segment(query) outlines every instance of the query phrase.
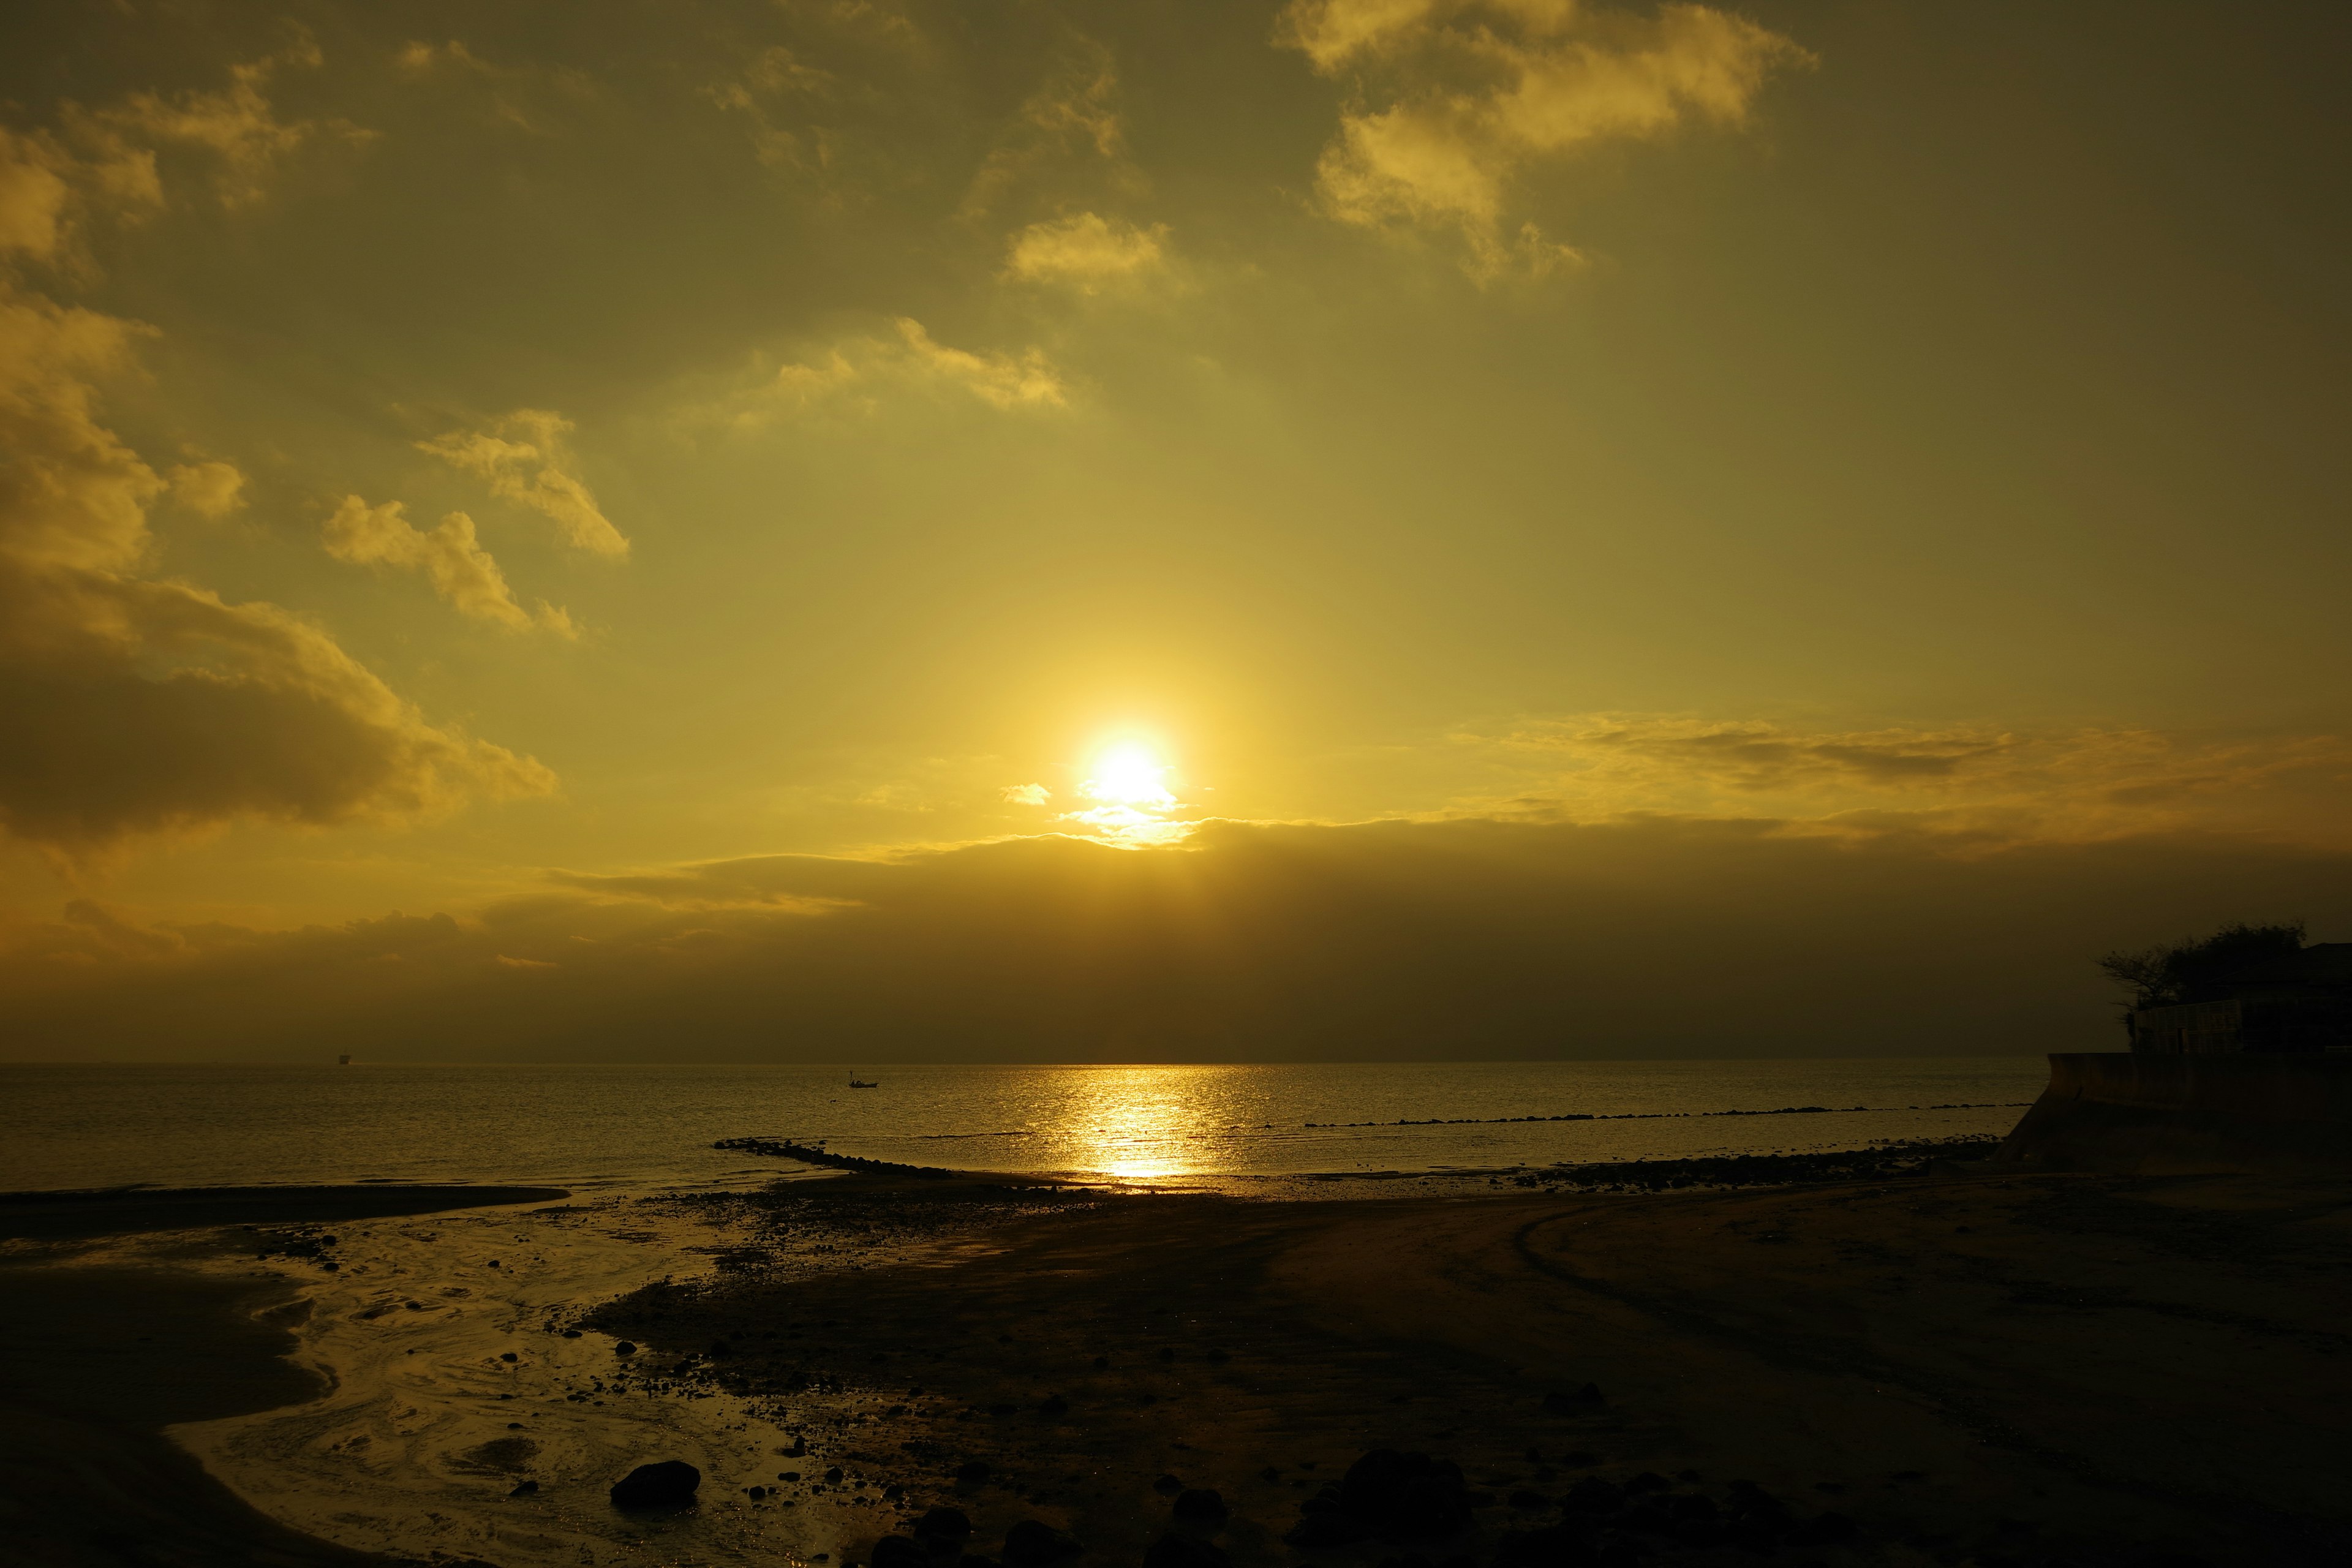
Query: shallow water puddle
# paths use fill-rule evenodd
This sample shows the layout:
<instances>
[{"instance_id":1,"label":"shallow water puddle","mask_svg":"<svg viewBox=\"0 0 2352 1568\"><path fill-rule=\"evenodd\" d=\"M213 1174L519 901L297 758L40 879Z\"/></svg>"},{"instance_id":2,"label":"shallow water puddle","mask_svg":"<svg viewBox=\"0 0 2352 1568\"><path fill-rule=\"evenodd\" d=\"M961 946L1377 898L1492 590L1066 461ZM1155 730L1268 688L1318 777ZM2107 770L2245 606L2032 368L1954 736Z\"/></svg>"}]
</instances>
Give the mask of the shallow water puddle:
<instances>
[{"instance_id":1,"label":"shallow water puddle","mask_svg":"<svg viewBox=\"0 0 2352 1568\"><path fill-rule=\"evenodd\" d=\"M706 1278L745 1237L738 1220L677 1205L613 1198L547 1208L489 1209L315 1228L334 1237L331 1271L319 1259L273 1264L301 1289L310 1311L277 1310L299 1340L292 1358L328 1379L329 1392L309 1405L172 1428L169 1434L248 1502L293 1527L350 1547L394 1554L516 1564L818 1563L839 1560L844 1544L887 1530L895 1516L877 1496L821 1486L829 1437L885 1398L865 1390L796 1395L788 1404L744 1400L674 1378L672 1358L621 1353L613 1336L572 1328L580 1312L653 1281ZM639 1463L682 1458L703 1472L698 1503L680 1511L622 1513L607 1501L610 1484ZM844 1247L825 1262L849 1267L915 1260L933 1249ZM747 1496L794 1470L806 1479L783 1486L788 1498ZM254 1273L255 1260L226 1258L210 1267ZM287 1236L266 1227L253 1234L262 1247ZM806 1432L803 1455L790 1457L795 1436Z\"/></svg>"}]
</instances>

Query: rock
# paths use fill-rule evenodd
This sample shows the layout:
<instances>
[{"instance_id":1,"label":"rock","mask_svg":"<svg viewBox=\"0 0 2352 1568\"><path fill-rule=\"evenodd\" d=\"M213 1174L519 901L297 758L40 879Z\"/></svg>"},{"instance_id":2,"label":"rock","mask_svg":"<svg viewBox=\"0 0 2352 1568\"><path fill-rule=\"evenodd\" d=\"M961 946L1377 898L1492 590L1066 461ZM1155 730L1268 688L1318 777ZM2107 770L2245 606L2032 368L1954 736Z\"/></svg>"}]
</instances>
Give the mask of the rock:
<instances>
[{"instance_id":1,"label":"rock","mask_svg":"<svg viewBox=\"0 0 2352 1568\"><path fill-rule=\"evenodd\" d=\"M1370 1533L1391 1540L1433 1539L1455 1533L1470 1524L1472 1512L1460 1469L1450 1461L1435 1460L1422 1453L1380 1449L1368 1452L1350 1466L1337 1489L1340 1511L1360 1521Z\"/></svg>"},{"instance_id":2,"label":"rock","mask_svg":"<svg viewBox=\"0 0 2352 1568\"><path fill-rule=\"evenodd\" d=\"M526 1479L512 1488L508 1495L511 1497L522 1497L538 1493L541 1484L535 1480Z\"/></svg>"},{"instance_id":3,"label":"rock","mask_svg":"<svg viewBox=\"0 0 2352 1568\"><path fill-rule=\"evenodd\" d=\"M1827 1511L1810 1520L1798 1523L1788 1531L1787 1538L1791 1544L1807 1545L1832 1544L1852 1539L1857 1532L1858 1527L1853 1519L1840 1512Z\"/></svg>"},{"instance_id":4,"label":"rock","mask_svg":"<svg viewBox=\"0 0 2352 1568\"><path fill-rule=\"evenodd\" d=\"M1004 1538L1003 1561L1007 1568L1042 1568L1080 1554L1083 1549L1074 1539L1037 1520L1024 1520L1009 1528Z\"/></svg>"},{"instance_id":5,"label":"rock","mask_svg":"<svg viewBox=\"0 0 2352 1568\"><path fill-rule=\"evenodd\" d=\"M1622 1505L1625 1493L1620 1487L1601 1478L1588 1478L1573 1484L1562 1499L1561 1505L1566 1511L1580 1514L1603 1514L1612 1511Z\"/></svg>"},{"instance_id":6,"label":"rock","mask_svg":"<svg viewBox=\"0 0 2352 1568\"><path fill-rule=\"evenodd\" d=\"M1509 1536L1498 1546L1495 1558L1495 1568L1585 1568L1598 1560L1587 1531L1576 1525L1564 1524Z\"/></svg>"},{"instance_id":7,"label":"rock","mask_svg":"<svg viewBox=\"0 0 2352 1568\"><path fill-rule=\"evenodd\" d=\"M767 1497L768 1489L765 1486L755 1484L746 1489L746 1495L753 1500L759 1500Z\"/></svg>"},{"instance_id":8,"label":"rock","mask_svg":"<svg viewBox=\"0 0 2352 1568\"><path fill-rule=\"evenodd\" d=\"M928 1510L912 1528L912 1533L918 1541L928 1542L952 1542L960 1545L971 1537L972 1527L969 1518L960 1510L950 1507L935 1506Z\"/></svg>"},{"instance_id":9,"label":"rock","mask_svg":"<svg viewBox=\"0 0 2352 1568\"><path fill-rule=\"evenodd\" d=\"M1595 1384L1589 1382L1575 1390L1564 1392L1555 1391L1546 1394L1543 1401L1544 1414L1556 1415L1577 1415L1604 1404L1603 1395Z\"/></svg>"},{"instance_id":10,"label":"rock","mask_svg":"<svg viewBox=\"0 0 2352 1568\"><path fill-rule=\"evenodd\" d=\"M845 1472L842 1467L835 1465L827 1468L822 1477L826 1484L839 1484L845 1479Z\"/></svg>"},{"instance_id":11,"label":"rock","mask_svg":"<svg viewBox=\"0 0 2352 1568\"><path fill-rule=\"evenodd\" d=\"M1210 1542L1170 1531L1163 1535L1144 1552L1143 1568L1229 1568L1230 1560L1226 1552Z\"/></svg>"},{"instance_id":12,"label":"rock","mask_svg":"<svg viewBox=\"0 0 2352 1568\"><path fill-rule=\"evenodd\" d=\"M1171 1496L1181 1492L1184 1489L1182 1481L1172 1474L1163 1474L1152 1483L1154 1490Z\"/></svg>"},{"instance_id":13,"label":"rock","mask_svg":"<svg viewBox=\"0 0 2352 1568\"><path fill-rule=\"evenodd\" d=\"M975 1486L987 1482L992 1472L991 1468L985 1461L972 1460L960 1465L954 1473L955 1483L963 1486Z\"/></svg>"},{"instance_id":14,"label":"rock","mask_svg":"<svg viewBox=\"0 0 2352 1568\"><path fill-rule=\"evenodd\" d=\"M1052 1394L1041 1402L1038 1407L1040 1413L1045 1416L1057 1418L1067 1414L1070 1406L1066 1398L1058 1394Z\"/></svg>"},{"instance_id":15,"label":"rock","mask_svg":"<svg viewBox=\"0 0 2352 1568\"><path fill-rule=\"evenodd\" d=\"M1181 1491L1172 1504L1172 1515L1179 1523L1212 1531L1223 1525L1230 1515L1220 1492L1213 1489L1193 1489Z\"/></svg>"},{"instance_id":16,"label":"rock","mask_svg":"<svg viewBox=\"0 0 2352 1568\"><path fill-rule=\"evenodd\" d=\"M635 1342L621 1340L614 1344L614 1352L619 1355L627 1355L635 1353L639 1347ZM565 1337L578 1337L575 1333Z\"/></svg>"},{"instance_id":17,"label":"rock","mask_svg":"<svg viewBox=\"0 0 2352 1568\"><path fill-rule=\"evenodd\" d=\"M877 1542L870 1558L872 1568L928 1568L931 1558L924 1547L916 1541L904 1536L889 1535Z\"/></svg>"},{"instance_id":18,"label":"rock","mask_svg":"<svg viewBox=\"0 0 2352 1568\"><path fill-rule=\"evenodd\" d=\"M797 1482L802 1479L801 1472L795 1471L787 1471L785 1472L778 1472L776 1479L780 1481L787 1481Z\"/></svg>"},{"instance_id":19,"label":"rock","mask_svg":"<svg viewBox=\"0 0 2352 1568\"><path fill-rule=\"evenodd\" d=\"M1507 1499L1507 1506L1514 1510L1541 1510L1553 1507L1553 1500L1544 1494L1525 1489L1511 1491Z\"/></svg>"},{"instance_id":20,"label":"rock","mask_svg":"<svg viewBox=\"0 0 2352 1568\"><path fill-rule=\"evenodd\" d=\"M1372 1532L1370 1525L1356 1518L1334 1509L1329 1510L1305 1513L1298 1523L1284 1535L1283 1540L1288 1544L1303 1550L1327 1550L1349 1545L1366 1540Z\"/></svg>"},{"instance_id":21,"label":"rock","mask_svg":"<svg viewBox=\"0 0 2352 1568\"><path fill-rule=\"evenodd\" d=\"M1259 1479L1271 1484L1280 1481L1282 1471L1277 1468L1270 1465L1259 1471Z\"/></svg>"},{"instance_id":22,"label":"rock","mask_svg":"<svg viewBox=\"0 0 2352 1568\"><path fill-rule=\"evenodd\" d=\"M639 1466L610 1489L610 1500L614 1507L627 1509L680 1506L693 1502L701 1479L698 1468L683 1461L668 1460Z\"/></svg>"},{"instance_id":23,"label":"rock","mask_svg":"<svg viewBox=\"0 0 2352 1568\"><path fill-rule=\"evenodd\" d=\"M504 1363L512 1363L519 1362L519 1356L517 1352L509 1351L505 1352L501 1352L499 1359Z\"/></svg>"}]
</instances>

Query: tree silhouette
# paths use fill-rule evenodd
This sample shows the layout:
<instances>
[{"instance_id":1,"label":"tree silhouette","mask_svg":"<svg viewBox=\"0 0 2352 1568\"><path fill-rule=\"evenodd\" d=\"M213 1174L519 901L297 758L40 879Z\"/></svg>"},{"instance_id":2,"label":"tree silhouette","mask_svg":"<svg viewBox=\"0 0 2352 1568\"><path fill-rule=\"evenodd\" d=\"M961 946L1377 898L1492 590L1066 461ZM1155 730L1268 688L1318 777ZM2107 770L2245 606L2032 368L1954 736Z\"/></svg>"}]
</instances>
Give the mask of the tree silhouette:
<instances>
[{"instance_id":1,"label":"tree silhouette","mask_svg":"<svg viewBox=\"0 0 2352 1568\"><path fill-rule=\"evenodd\" d=\"M2219 999L2231 974L2248 961L2290 956L2303 950L2306 929L2304 921L2258 925L2240 921L2223 925L2211 936L2154 946L2142 951L2113 951L2096 962L2109 979L2130 993L2127 1010Z\"/></svg>"}]
</instances>

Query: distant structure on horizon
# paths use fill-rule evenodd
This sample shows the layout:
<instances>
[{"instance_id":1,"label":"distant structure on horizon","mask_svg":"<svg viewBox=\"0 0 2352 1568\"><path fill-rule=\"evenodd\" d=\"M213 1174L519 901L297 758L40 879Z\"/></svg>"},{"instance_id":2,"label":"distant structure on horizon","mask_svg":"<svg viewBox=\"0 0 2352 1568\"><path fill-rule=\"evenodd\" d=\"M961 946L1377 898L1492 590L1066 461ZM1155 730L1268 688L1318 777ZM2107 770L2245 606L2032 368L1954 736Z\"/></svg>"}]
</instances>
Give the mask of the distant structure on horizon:
<instances>
[{"instance_id":1,"label":"distant structure on horizon","mask_svg":"<svg viewBox=\"0 0 2352 1568\"><path fill-rule=\"evenodd\" d=\"M2176 1004L2136 1008L2126 1016L2131 1051L2155 1055L2286 1054L2352 1052L2352 942L2305 945L2299 951L2252 953L2199 970L2189 998Z\"/></svg>"}]
</instances>

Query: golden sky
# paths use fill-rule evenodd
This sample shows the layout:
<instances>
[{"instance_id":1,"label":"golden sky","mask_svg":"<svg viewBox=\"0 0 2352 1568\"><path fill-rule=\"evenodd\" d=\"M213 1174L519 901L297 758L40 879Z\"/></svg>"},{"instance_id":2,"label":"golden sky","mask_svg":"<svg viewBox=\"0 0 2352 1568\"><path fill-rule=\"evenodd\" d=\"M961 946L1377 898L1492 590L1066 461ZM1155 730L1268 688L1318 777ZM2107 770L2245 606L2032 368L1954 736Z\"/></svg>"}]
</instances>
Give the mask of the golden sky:
<instances>
[{"instance_id":1,"label":"golden sky","mask_svg":"<svg viewBox=\"0 0 2352 1568\"><path fill-rule=\"evenodd\" d=\"M12 11L0 43L0 976L10 1056L459 1056L1191 1058L2027 1050L2109 1041L2091 953L2235 918L2309 918L2316 937L2352 937L2347 495L2343 14L2333 7L1400 0L215 5L126 3Z\"/></svg>"}]
</instances>

